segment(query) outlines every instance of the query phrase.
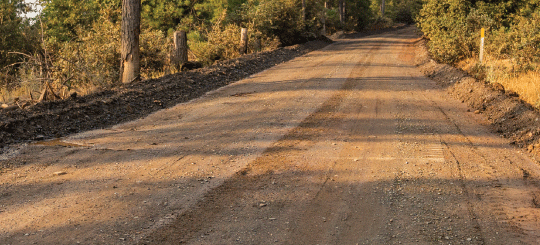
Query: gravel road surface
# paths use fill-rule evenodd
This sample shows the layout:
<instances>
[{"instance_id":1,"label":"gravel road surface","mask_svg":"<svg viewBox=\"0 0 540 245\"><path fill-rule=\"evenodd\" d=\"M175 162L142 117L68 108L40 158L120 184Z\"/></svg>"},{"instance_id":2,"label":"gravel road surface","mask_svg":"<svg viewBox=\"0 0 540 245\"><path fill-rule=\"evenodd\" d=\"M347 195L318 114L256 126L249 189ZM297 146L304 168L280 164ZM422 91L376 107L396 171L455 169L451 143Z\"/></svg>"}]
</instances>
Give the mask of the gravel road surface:
<instances>
[{"instance_id":1,"label":"gravel road surface","mask_svg":"<svg viewBox=\"0 0 540 245\"><path fill-rule=\"evenodd\" d=\"M200 98L156 112L144 118L109 128L80 133L56 140L33 143L10 151L0 175L0 244L346 244L540 244L540 168L530 157L490 130L488 121L483 115L469 112L465 104L451 97L435 82L423 76L414 62L420 38L413 26L375 35L344 38L322 49L307 54L206 94Z\"/></svg>"}]
</instances>

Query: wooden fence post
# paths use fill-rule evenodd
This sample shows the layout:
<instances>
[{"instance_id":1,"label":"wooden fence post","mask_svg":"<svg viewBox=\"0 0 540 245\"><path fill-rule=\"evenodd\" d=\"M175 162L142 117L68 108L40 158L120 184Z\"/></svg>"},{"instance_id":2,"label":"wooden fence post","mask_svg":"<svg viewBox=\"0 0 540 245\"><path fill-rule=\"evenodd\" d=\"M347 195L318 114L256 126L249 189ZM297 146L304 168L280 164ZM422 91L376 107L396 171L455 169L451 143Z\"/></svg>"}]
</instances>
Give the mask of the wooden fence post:
<instances>
[{"instance_id":1,"label":"wooden fence post","mask_svg":"<svg viewBox=\"0 0 540 245\"><path fill-rule=\"evenodd\" d=\"M174 34L174 49L172 57L173 59L173 65L178 69L188 61L188 50L187 39L187 35L185 31L176 31Z\"/></svg>"},{"instance_id":2,"label":"wooden fence post","mask_svg":"<svg viewBox=\"0 0 540 245\"><path fill-rule=\"evenodd\" d=\"M240 53L243 54L247 54L248 44L248 29L246 28L242 28L241 31L241 36Z\"/></svg>"},{"instance_id":3,"label":"wooden fence post","mask_svg":"<svg viewBox=\"0 0 540 245\"><path fill-rule=\"evenodd\" d=\"M324 2L324 7L321 18L322 26L321 35L325 36L327 35L326 30L326 22L327 6L327 1Z\"/></svg>"}]
</instances>

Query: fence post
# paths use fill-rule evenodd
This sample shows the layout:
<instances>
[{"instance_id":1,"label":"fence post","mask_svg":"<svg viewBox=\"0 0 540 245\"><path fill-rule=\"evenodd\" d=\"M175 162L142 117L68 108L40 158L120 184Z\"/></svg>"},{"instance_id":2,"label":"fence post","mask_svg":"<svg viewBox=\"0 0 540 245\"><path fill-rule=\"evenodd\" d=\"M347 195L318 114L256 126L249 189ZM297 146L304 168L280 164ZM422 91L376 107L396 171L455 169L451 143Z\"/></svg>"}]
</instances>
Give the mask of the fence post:
<instances>
[{"instance_id":1,"label":"fence post","mask_svg":"<svg viewBox=\"0 0 540 245\"><path fill-rule=\"evenodd\" d=\"M178 69L188 61L188 52L187 39L187 35L185 31L176 31L174 34L174 49L172 57L173 59L173 65Z\"/></svg>"},{"instance_id":2,"label":"fence post","mask_svg":"<svg viewBox=\"0 0 540 245\"><path fill-rule=\"evenodd\" d=\"M241 37L240 52L241 54L245 54L247 53L248 45L248 29L246 28L242 28L241 31Z\"/></svg>"},{"instance_id":3,"label":"fence post","mask_svg":"<svg viewBox=\"0 0 540 245\"><path fill-rule=\"evenodd\" d=\"M321 35L325 36L327 35L326 30L326 21L327 5L327 1L324 2L324 7L321 18L322 26Z\"/></svg>"},{"instance_id":4,"label":"fence post","mask_svg":"<svg viewBox=\"0 0 540 245\"><path fill-rule=\"evenodd\" d=\"M484 45L485 29L483 28L481 28L481 33L480 48L479 61L481 65L483 62L484 49Z\"/></svg>"}]
</instances>

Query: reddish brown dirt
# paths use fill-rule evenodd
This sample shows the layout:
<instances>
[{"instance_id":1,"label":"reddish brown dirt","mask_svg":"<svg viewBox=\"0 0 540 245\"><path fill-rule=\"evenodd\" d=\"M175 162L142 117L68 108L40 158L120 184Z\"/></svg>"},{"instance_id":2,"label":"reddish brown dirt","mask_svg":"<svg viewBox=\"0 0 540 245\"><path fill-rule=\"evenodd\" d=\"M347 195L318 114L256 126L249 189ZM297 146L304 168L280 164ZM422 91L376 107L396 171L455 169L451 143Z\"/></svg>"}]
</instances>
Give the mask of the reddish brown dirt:
<instances>
[{"instance_id":1,"label":"reddish brown dirt","mask_svg":"<svg viewBox=\"0 0 540 245\"><path fill-rule=\"evenodd\" d=\"M429 77L439 82L442 86L447 87L449 93L453 94L457 99L471 107L473 112L485 115L489 120L494 131L503 137L508 138L512 141L511 143L523 148L532 153L538 158L540 155L540 113L531 105L519 99L518 95L512 91L505 91L501 84L480 81L476 80L463 71L449 65L442 64L438 64L429 58L425 47L424 40L419 42L419 47L424 55L417 57L417 62L423 72Z\"/></svg>"},{"instance_id":2,"label":"reddish brown dirt","mask_svg":"<svg viewBox=\"0 0 540 245\"><path fill-rule=\"evenodd\" d=\"M107 129L84 132L58 140L22 146L0 163L7 167L0 175L0 243L5 244L279 244L536 244L540 243L539 196L540 167L527 154L510 145L510 141L491 131L491 124L484 115L471 112L465 104L448 95L446 86L425 77L414 63L421 39L412 26L375 35L359 37L348 36L333 44L209 93L198 99L156 112L144 118Z\"/></svg>"},{"instance_id":3,"label":"reddish brown dirt","mask_svg":"<svg viewBox=\"0 0 540 245\"><path fill-rule=\"evenodd\" d=\"M276 50L246 55L236 59L218 62L210 67L188 71L163 77L158 79L147 80L83 96L61 100L44 102L22 109L11 111L4 111L0 109L0 154L6 145L61 137L74 133L92 129L103 128L139 118L161 109L166 108L200 97L206 93L271 67L325 46L332 42L327 39L281 48Z\"/></svg>"}]
</instances>

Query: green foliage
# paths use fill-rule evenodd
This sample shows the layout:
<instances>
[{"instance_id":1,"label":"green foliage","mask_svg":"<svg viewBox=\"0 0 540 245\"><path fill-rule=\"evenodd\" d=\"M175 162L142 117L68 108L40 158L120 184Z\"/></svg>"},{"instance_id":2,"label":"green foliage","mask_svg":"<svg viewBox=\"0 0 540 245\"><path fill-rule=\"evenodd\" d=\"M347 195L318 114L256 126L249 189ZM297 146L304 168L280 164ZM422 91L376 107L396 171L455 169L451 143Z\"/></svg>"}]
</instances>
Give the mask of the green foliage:
<instances>
[{"instance_id":1,"label":"green foliage","mask_svg":"<svg viewBox=\"0 0 540 245\"><path fill-rule=\"evenodd\" d=\"M0 0L0 68L13 64L13 63L21 61L20 55L10 54L10 52L18 52L27 53L32 52L35 48L35 41L37 38L37 33L36 28L32 26L29 20L23 18L22 15L28 11L28 6L21 0Z\"/></svg>"},{"instance_id":2,"label":"green foliage","mask_svg":"<svg viewBox=\"0 0 540 245\"><path fill-rule=\"evenodd\" d=\"M42 20L46 27L46 33L49 38L53 38L57 42L63 42L68 41L76 37L78 29L88 30L99 17L100 9L110 9L119 8L122 0L43 0ZM116 16L116 20L119 20L118 16Z\"/></svg>"},{"instance_id":3,"label":"green foliage","mask_svg":"<svg viewBox=\"0 0 540 245\"><path fill-rule=\"evenodd\" d=\"M486 52L500 59L512 59L519 70L528 70L533 69L539 61L540 53L537 48L540 43L540 30L539 26L540 14L538 8L540 4L539 0L519 1L515 0L499 1L428 0L420 12L417 19L419 27L430 40L429 48L434 58L442 62L455 63L466 58L475 57L478 53L480 28L486 28Z\"/></svg>"},{"instance_id":4,"label":"green foliage","mask_svg":"<svg viewBox=\"0 0 540 245\"><path fill-rule=\"evenodd\" d=\"M91 30L86 30L78 29L76 32L76 41L68 42L64 42L59 50L54 64L55 72L54 77L57 85L66 87L68 90L77 89L84 91L88 89L97 88L107 88L115 85L119 80L119 70L118 66L120 55L120 23L114 23L103 15L102 17L92 24ZM141 29L140 41L141 65L141 75L146 78L153 77L155 73L165 67L168 59L168 54L170 51L171 41L166 38L161 31L146 27Z\"/></svg>"},{"instance_id":5,"label":"green foliage","mask_svg":"<svg viewBox=\"0 0 540 245\"><path fill-rule=\"evenodd\" d=\"M478 52L478 38L479 32L482 27L489 29L493 28L494 22L484 10L472 8L471 1L449 0L440 1L430 0L424 6L420 12L417 19L421 29L430 40L429 44L429 48L434 58L440 62L453 63L473 55L473 52Z\"/></svg>"},{"instance_id":6,"label":"green foliage","mask_svg":"<svg viewBox=\"0 0 540 245\"><path fill-rule=\"evenodd\" d=\"M18 69L24 66L24 61L28 59L25 55L32 54L39 50L38 33L36 26L32 25L31 20L23 18L23 15L30 10L30 6L26 5L22 0L0 0L0 93L2 93L3 88L7 88L11 89L19 86L21 81L18 73Z\"/></svg>"},{"instance_id":7,"label":"green foliage","mask_svg":"<svg viewBox=\"0 0 540 245\"><path fill-rule=\"evenodd\" d=\"M514 61L514 68L519 71L533 70L538 69L538 65L540 62L540 10L536 11L527 16L517 16L509 27L502 27L494 31L493 32L486 48L489 52L492 55L499 59L510 59Z\"/></svg>"},{"instance_id":8,"label":"green foliage","mask_svg":"<svg viewBox=\"0 0 540 245\"><path fill-rule=\"evenodd\" d=\"M411 24L415 23L415 19L418 14L422 8L423 0L397 0L394 7L390 9L391 13L390 15L394 22L399 22L404 23Z\"/></svg>"},{"instance_id":9,"label":"green foliage","mask_svg":"<svg viewBox=\"0 0 540 245\"><path fill-rule=\"evenodd\" d=\"M172 46L172 33L177 30L184 30L188 32L189 57L206 65L212 64L216 60L235 58L239 56L240 28L245 27L249 29L249 53L256 49L270 49L282 45L295 44L316 38L323 27L321 20L326 15L326 28L331 32L339 30L361 30L375 18L370 8L372 0L345 0L347 16L342 24L338 15L338 0L328 0L328 9L324 9L324 1L306 1L306 20L302 18L302 0L142 0L140 48L141 52L141 75L147 78L159 76L170 69L169 58ZM119 77L119 61L121 9L121 0L42 0L43 10L40 16L34 21L25 21L21 14L27 7L19 0L0 0L0 31L10 34L0 36L0 64L8 64L19 61L21 65L10 67L9 72L0 72L3 85L7 74L16 86L27 87L26 91L38 90L44 81L50 81L56 88L67 90L78 90L83 93L99 88L108 88L116 85ZM11 51L26 53L22 55L6 56Z\"/></svg>"}]
</instances>

